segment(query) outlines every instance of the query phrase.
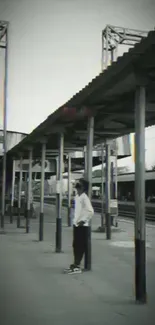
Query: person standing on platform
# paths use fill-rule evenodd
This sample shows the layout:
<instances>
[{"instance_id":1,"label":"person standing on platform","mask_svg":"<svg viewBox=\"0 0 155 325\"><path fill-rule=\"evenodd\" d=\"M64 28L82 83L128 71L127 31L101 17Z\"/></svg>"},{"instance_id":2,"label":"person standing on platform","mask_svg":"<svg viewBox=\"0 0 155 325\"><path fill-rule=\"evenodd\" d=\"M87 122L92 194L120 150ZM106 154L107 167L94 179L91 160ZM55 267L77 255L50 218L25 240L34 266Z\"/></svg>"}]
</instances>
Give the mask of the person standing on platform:
<instances>
[{"instance_id":1,"label":"person standing on platform","mask_svg":"<svg viewBox=\"0 0 155 325\"><path fill-rule=\"evenodd\" d=\"M80 179L78 183L77 183L75 187L77 191L77 194L75 198L75 211L73 221L73 247L74 263L70 265L70 268L63 270L69 274L81 273L82 271L80 265L83 257L87 248L88 230L89 223L94 213L94 210L91 203L87 193L88 193L89 184L86 180L82 179Z\"/></svg>"}]
</instances>

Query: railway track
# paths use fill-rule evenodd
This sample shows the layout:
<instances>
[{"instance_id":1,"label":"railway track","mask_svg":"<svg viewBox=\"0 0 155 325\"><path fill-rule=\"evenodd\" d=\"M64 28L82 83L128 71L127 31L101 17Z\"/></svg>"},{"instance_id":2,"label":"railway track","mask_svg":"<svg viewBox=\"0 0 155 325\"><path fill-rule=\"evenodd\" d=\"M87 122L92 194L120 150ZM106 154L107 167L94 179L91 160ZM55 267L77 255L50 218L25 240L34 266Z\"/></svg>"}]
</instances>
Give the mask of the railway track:
<instances>
[{"instance_id":1,"label":"railway track","mask_svg":"<svg viewBox=\"0 0 155 325\"><path fill-rule=\"evenodd\" d=\"M134 219L135 217L135 206L134 202L123 202L119 201L118 204L118 213L119 217ZM149 221L155 221L155 204L150 204L146 203L146 214L145 212L146 220ZM97 200L92 200L92 204L95 212L97 213L101 213L101 201ZM54 197L45 197L43 202L54 205L56 204L56 198ZM63 201L62 203L64 207L67 207L67 199L63 199ZM40 200L40 198L36 196L34 197L34 201L39 202ZM72 202L72 207L73 205L73 200Z\"/></svg>"}]
</instances>

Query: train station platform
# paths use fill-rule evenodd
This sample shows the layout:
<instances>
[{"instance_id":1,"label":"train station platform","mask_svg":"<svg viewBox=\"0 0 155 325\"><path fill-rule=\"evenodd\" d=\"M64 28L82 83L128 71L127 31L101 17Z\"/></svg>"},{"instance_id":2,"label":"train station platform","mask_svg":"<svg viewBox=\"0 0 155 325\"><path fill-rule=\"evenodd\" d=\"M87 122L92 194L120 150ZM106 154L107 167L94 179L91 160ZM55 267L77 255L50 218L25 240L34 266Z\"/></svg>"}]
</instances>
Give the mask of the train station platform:
<instances>
[{"instance_id":1,"label":"train station platform","mask_svg":"<svg viewBox=\"0 0 155 325\"><path fill-rule=\"evenodd\" d=\"M63 235L62 239L64 252L60 254L55 254L55 207L46 205L45 206L44 242L38 243L38 228L39 230L38 218L31 221L31 230L29 234L26 234L24 229L17 229L16 224L10 225L8 221L5 226L5 234L0 236L0 316L2 325L68 325L66 324L83 325L117 325L154 324L155 308L154 310L155 292L155 279L154 275L155 265L155 228L152 224L147 226L147 271L148 305L136 305L134 299L134 264L133 231L133 222L120 221L118 230L112 233L112 241L107 241L104 234L92 232L92 271L76 275L69 275L63 274L63 268L67 266L72 260L72 230L66 226L66 210L63 211ZM93 228L95 228L99 221L99 215L94 215ZM39 205L36 203L36 211L39 212Z\"/></svg>"}]
</instances>

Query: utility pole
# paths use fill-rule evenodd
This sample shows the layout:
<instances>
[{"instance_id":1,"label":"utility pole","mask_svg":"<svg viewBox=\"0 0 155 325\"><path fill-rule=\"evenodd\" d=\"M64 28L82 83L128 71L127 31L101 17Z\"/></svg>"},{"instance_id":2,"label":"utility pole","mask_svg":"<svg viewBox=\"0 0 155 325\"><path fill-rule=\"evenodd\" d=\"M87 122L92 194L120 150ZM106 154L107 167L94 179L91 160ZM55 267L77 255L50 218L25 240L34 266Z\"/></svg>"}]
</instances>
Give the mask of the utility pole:
<instances>
[{"instance_id":1,"label":"utility pole","mask_svg":"<svg viewBox=\"0 0 155 325\"><path fill-rule=\"evenodd\" d=\"M5 51L5 63L4 82L4 95L3 118L3 160L2 179L2 198L1 221L1 227L4 231L5 215L5 211L6 207L5 205L6 185L6 165L7 141L7 105L8 85L8 22L6 22L0 21L0 48L3 48Z\"/></svg>"}]
</instances>

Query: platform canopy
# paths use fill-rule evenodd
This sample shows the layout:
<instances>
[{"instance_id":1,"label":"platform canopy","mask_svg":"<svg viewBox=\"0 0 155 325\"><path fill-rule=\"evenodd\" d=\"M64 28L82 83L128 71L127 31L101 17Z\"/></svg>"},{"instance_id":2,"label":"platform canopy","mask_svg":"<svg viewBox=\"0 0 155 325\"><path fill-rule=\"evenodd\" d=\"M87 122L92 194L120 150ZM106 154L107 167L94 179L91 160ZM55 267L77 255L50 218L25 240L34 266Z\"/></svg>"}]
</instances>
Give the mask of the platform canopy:
<instances>
[{"instance_id":1,"label":"platform canopy","mask_svg":"<svg viewBox=\"0 0 155 325\"><path fill-rule=\"evenodd\" d=\"M106 139L113 139L135 131L135 117L134 113L135 101L135 91L138 84L146 86L146 98L147 102L146 109L146 126L150 126L155 124L155 31L151 31L146 38L144 38L131 49L95 78L84 88L80 91L61 107L52 114L29 135L25 138L17 145L9 151L8 155L15 156L19 153L23 153L24 158L28 158L28 153L27 148L32 145L34 149L34 156L40 156L41 152L41 145L40 140L47 136L47 148L53 156L58 154L59 138L60 133L64 131L65 137L65 152L80 150L86 145L87 125L88 115L94 115L94 144L98 144L102 142Z\"/></svg>"}]
</instances>

